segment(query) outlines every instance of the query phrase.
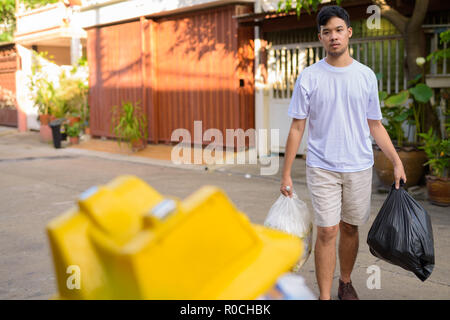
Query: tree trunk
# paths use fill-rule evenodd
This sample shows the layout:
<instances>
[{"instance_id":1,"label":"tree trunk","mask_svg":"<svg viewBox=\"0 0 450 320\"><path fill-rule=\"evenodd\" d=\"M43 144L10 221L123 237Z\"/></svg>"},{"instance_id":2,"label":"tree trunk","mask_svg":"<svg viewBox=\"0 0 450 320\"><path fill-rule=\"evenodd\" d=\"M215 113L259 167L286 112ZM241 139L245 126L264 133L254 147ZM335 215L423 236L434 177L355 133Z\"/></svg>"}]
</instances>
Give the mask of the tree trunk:
<instances>
[{"instance_id":1,"label":"tree trunk","mask_svg":"<svg viewBox=\"0 0 450 320\"><path fill-rule=\"evenodd\" d=\"M381 16L390 21L398 30L403 36L405 45L407 58L406 61L407 77L409 81L422 72L421 67L417 66L416 62L416 58L421 57L425 57L425 50L426 44L425 35L423 31L422 26L424 20L428 9L429 0L416 0L412 16L408 18L401 14L388 4L386 0L373 0L373 3L379 6L381 10Z\"/></svg>"},{"instance_id":2,"label":"tree trunk","mask_svg":"<svg viewBox=\"0 0 450 320\"><path fill-rule=\"evenodd\" d=\"M425 34L421 28L418 29L416 28L412 30L407 27L407 29L404 35L405 46L407 54L406 59L407 79L410 80L414 79L417 75L422 73L422 67L417 66L416 59L419 57L426 57L426 53L425 51L426 45L426 41Z\"/></svg>"}]
</instances>

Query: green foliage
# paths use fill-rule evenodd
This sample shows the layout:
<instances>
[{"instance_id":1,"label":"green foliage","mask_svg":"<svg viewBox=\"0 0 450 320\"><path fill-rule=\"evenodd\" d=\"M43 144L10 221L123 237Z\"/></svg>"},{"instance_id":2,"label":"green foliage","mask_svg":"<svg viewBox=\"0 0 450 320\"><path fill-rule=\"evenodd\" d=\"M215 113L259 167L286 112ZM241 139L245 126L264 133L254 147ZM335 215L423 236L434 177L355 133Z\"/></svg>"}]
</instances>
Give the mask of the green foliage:
<instances>
[{"instance_id":1,"label":"green foliage","mask_svg":"<svg viewBox=\"0 0 450 320\"><path fill-rule=\"evenodd\" d=\"M64 113L64 115L71 116L79 116L84 123L86 117L88 113L88 106L87 101L89 89L88 84L82 79L71 77L67 77L66 72L61 72L59 79L59 88L55 96L55 99L58 104L60 104L60 108ZM70 71L72 75L76 72L72 72L72 71L77 68L76 66Z\"/></svg>"},{"instance_id":2,"label":"green foliage","mask_svg":"<svg viewBox=\"0 0 450 320\"><path fill-rule=\"evenodd\" d=\"M315 12L317 11L318 7L322 2L322 0L296 0L295 3L295 7L296 13L298 18L300 18L301 11L302 9L306 10L308 14L312 14L311 9ZM278 13L283 12L287 13L292 10L294 9L292 0L279 0L277 6L277 11ZM341 4L342 0L336 0L337 5Z\"/></svg>"},{"instance_id":3,"label":"green foliage","mask_svg":"<svg viewBox=\"0 0 450 320\"><path fill-rule=\"evenodd\" d=\"M81 126L80 122L75 122L75 123L68 127L67 130L67 135L70 137L78 137L80 135L81 131Z\"/></svg>"},{"instance_id":4,"label":"green foliage","mask_svg":"<svg viewBox=\"0 0 450 320\"><path fill-rule=\"evenodd\" d=\"M15 0L0 0L0 24L15 24ZM25 4L25 8L32 9L44 6L48 4L55 3L60 0L20 0L20 4L21 3Z\"/></svg>"},{"instance_id":5,"label":"green foliage","mask_svg":"<svg viewBox=\"0 0 450 320\"><path fill-rule=\"evenodd\" d=\"M14 38L13 35L13 31L11 29L7 29L1 33L0 36L0 43L3 42L12 42Z\"/></svg>"},{"instance_id":6,"label":"green foliage","mask_svg":"<svg viewBox=\"0 0 450 320\"><path fill-rule=\"evenodd\" d=\"M32 73L30 77L29 89L30 89L32 98L35 104L39 109L39 114L51 114L58 118L70 116L79 116L84 124L89 121L89 116L88 95L89 89L87 79L74 76L80 67L87 63L82 59L78 65L73 66L69 77L63 70L59 75L58 83L54 83L49 80L49 76L45 71L41 63L43 59L48 60L49 56L45 51L40 53L34 53L32 68Z\"/></svg>"},{"instance_id":7,"label":"green foliage","mask_svg":"<svg viewBox=\"0 0 450 320\"><path fill-rule=\"evenodd\" d=\"M406 90L399 92L398 94L392 95L388 98L385 101L385 105L388 107L393 107L403 105L406 103L409 97L409 92Z\"/></svg>"},{"instance_id":8,"label":"green foliage","mask_svg":"<svg viewBox=\"0 0 450 320\"><path fill-rule=\"evenodd\" d=\"M428 61L433 60L433 63L435 63L439 60L444 59L450 57L450 48L448 48L444 49L438 50L428 55L426 59ZM441 33L440 34L440 42L441 44L448 43L450 40L450 30L448 30Z\"/></svg>"},{"instance_id":9,"label":"green foliage","mask_svg":"<svg viewBox=\"0 0 450 320\"><path fill-rule=\"evenodd\" d=\"M118 138L119 147L122 141L126 141L131 148L132 142L138 141L142 139L146 140L148 139L147 126L147 118L139 106L138 101L134 104L130 102L127 102L122 104L120 108L117 106L113 106L112 111L112 124L114 133Z\"/></svg>"},{"instance_id":10,"label":"green foliage","mask_svg":"<svg viewBox=\"0 0 450 320\"><path fill-rule=\"evenodd\" d=\"M31 92L32 99L33 99L36 106L38 106L38 113L41 115L45 115L52 114L52 110L57 108L55 104L55 96L56 92L54 84L48 79L48 75L44 72L43 67L40 61L49 57L47 52L37 53L33 52L33 62L31 70L32 72L30 77L29 88Z\"/></svg>"},{"instance_id":11,"label":"green foliage","mask_svg":"<svg viewBox=\"0 0 450 320\"><path fill-rule=\"evenodd\" d=\"M423 139L424 145L420 148L424 150L429 160L425 164L425 165L429 164L433 175L442 178L448 177L449 175L450 152L450 141L448 138L444 139L440 139L433 130L431 127L428 132L419 134Z\"/></svg>"},{"instance_id":12,"label":"green foliage","mask_svg":"<svg viewBox=\"0 0 450 320\"><path fill-rule=\"evenodd\" d=\"M389 135L392 139L396 141L398 146L402 147L405 139L405 135L402 126L404 122L409 116L408 108L404 107L409 97L409 92L405 90L395 95L392 95L388 97L387 93L383 91L379 92L380 101L384 101L385 106L381 108L383 118L387 120L387 124L385 127Z\"/></svg>"},{"instance_id":13,"label":"green foliage","mask_svg":"<svg viewBox=\"0 0 450 320\"><path fill-rule=\"evenodd\" d=\"M423 75L421 73L408 83L411 87L396 94L388 96L386 92L379 92L380 101L384 101L385 106L381 108L383 116L388 122L386 129L392 139L397 141L398 146L403 146L403 142L405 138L402 126L405 121L410 125L415 125L415 130L414 143L416 144L420 142L418 137L422 137L420 134L425 132L425 119L427 110L431 110L430 101L433 94L433 90L423 82ZM412 100L407 107L407 103L410 98L412 98Z\"/></svg>"},{"instance_id":14,"label":"green foliage","mask_svg":"<svg viewBox=\"0 0 450 320\"><path fill-rule=\"evenodd\" d=\"M380 91L378 92L379 96L379 101L383 101L388 97L388 93L384 91Z\"/></svg>"},{"instance_id":15,"label":"green foliage","mask_svg":"<svg viewBox=\"0 0 450 320\"><path fill-rule=\"evenodd\" d=\"M408 87L411 87L417 84L421 81L422 77L422 74L420 74L416 75L413 79L408 81Z\"/></svg>"},{"instance_id":16,"label":"green foliage","mask_svg":"<svg viewBox=\"0 0 450 320\"><path fill-rule=\"evenodd\" d=\"M10 24L14 22L15 20L15 0L0 0L0 24Z\"/></svg>"},{"instance_id":17,"label":"green foliage","mask_svg":"<svg viewBox=\"0 0 450 320\"><path fill-rule=\"evenodd\" d=\"M4 25L4 27L0 29L0 42L13 42L13 34L15 27L15 0L0 0L0 25Z\"/></svg>"},{"instance_id":18,"label":"green foliage","mask_svg":"<svg viewBox=\"0 0 450 320\"><path fill-rule=\"evenodd\" d=\"M0 35L0 42L9 42L13 41L13 35L15 28L16 23L15 12L15 0L0 0L0 25L5 25L6 27ZM29 9L37 8L51 3L55 3L60 0L20 0L20 3L24 3L26 8Z\"/></svg>"},{"instance_id":19,"label":"green foliage","mask_svg":"<svg viewBox=\"0 0 450 320\"><path fill-rule=\"evenodd\" d=\"M422 103L427 103L431 98L433 94L433 92L431 88L427 85L423 83L419 83L414 87L409 89L409 92L413 95L415 100Z\"/></svg>"}]
</instances>

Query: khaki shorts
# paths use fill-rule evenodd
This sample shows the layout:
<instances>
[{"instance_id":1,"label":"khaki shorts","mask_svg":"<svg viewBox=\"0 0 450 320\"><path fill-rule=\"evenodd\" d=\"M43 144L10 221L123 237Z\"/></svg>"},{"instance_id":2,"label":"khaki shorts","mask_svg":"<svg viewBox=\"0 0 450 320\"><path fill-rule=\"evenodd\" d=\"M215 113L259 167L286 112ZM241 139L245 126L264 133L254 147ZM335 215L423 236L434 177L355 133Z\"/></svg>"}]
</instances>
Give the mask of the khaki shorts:
<instances>
[{"instance_id":1,"label":"khaki shorts","mask_svg":"<svg viewBox=\"0 0 450 320\"><path fill-rule=\"evenodd\" d=\"M306 166L306 180L314 211L314 222L317 226L324 227L333 226L339 224L340 220L353 225L363 225L369 219L370 213L371 190L372 184L372 168L357 172L336 172L327 170L320 168Z\"/></svg>"}]
</instances>

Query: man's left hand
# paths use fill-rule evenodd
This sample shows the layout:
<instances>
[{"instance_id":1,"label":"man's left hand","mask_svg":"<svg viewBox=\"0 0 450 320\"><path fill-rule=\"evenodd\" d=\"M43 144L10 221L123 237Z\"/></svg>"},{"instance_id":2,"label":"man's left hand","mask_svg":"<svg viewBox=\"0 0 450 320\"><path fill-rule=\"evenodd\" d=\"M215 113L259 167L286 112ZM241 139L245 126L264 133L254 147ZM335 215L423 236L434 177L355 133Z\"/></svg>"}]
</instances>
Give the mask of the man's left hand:
<instances>
[{"instance_id":1,"label":"man's left hand","mask_svg":"<svg viewBox=\"0 0 450 320\"><path fill-rule=\"evenodd\" d=\"M407 181L406 176L403 165L400 161L399 163L395 164L394 166L394 170L395 188L398 189L399 189L400 185L400 180L403 180L404 184Z\"/></svg>"}]
</instances>

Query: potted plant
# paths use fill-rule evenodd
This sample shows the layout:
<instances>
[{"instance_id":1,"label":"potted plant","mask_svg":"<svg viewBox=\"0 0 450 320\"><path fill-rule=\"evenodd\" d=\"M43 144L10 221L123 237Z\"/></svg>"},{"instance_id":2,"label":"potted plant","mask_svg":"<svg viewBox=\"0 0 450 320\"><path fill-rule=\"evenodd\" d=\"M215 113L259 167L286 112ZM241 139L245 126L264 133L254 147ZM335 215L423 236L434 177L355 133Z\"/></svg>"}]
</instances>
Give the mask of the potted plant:
<instances>
[{"instance_id":1,"label":"potted plant","mask_svg":"<svg viewBox=\"0 0 450 320\"><path fill-rule=\"evenodd\" d=\"M407 178L406 187L418 185L425 172L423 165L426 161L426 155L423 151L419 149L420 143L417 137L417 133L420 133L422 126L425 108L423 105L418 105L415 95L410 94L412 90L415 94L418 87L414 87L400 92L400 93L389 96L384 92L380 92L380 101L384 101L384 105L381 109L383 117L387 122L385 127L393 143L404 166ZM385 187L392 185L394 172L393 165L377 145L374 145L374 166L377 176ZM408 128L408 132L413 129L415 130L414 138L412 142L408 142L408 137L405 136L405 127Z\"/></svg>"},{"instance_id":2,"label":"potted plant","mask_svg":"<svg viewBox=\"0 0 450 320\"><path fill-rule=\"evenodd\" d=\"M76 74L79 67L74 66L70 72L70 76L67 76L65 71L61 72L59 79L59 87L56 95L59 100L64 102L64 107L65 115L71 125L76 122L84 122L88 108L87 104L88 86L86 79L83 77L77 77Z\"/></svg>"},{"instance_id":3,"label":"potted plant","mask_svg":"<svg viewBox=\"0 0 450 320\"><path fill-rule=\"evenodd\" d=\"M79 144L79 136L81 132L81 127L79 122L76 122L71 125L68 126L67 130L67 134L69 137L70 145Z\"/></svg>"},{"instance_id":4,"label":"potted plant","mask_svg":"<svg viewBox=\"0 0 450 320\"><path fill-rule=\"evenodd\" d=\"M426 153L428 160L425 164L430 166L430 174L426 176L426 182L429 200L433 204L443 206L450 206L450 182L449 173L450 151L450 142L449 138L450 130L450 123L448 120L449 113L447 111L446 118L446 129L444 138L439 138L431 127L428 132L419 134L424 139L424 145L421 147Z\"/></svg>"},{"instance_id":5,"label":"potted plant","mask_svg":"<svg viewBox=\"0 0 450 320\"><path fill-rule=\"evenodd\" d=\"M126 141L133 152L141 150L145 148L145 145L148 138L147 123L147 118L139 106L138 101L134 104L130 102L125 102L120 108L117 106L113 106L112 113L112 120L113 132L118 138L119 147L122 141Z\"/></svg>"},{"instance_id":6,"label":"potted plant","mask_svg":"<svg viewBox=\"0 0 450 320\"><path fill-rule=\"evenodd\" d=\"M408 178L406 183L406 187L413 186L419 184L425 173L425 169L423 165L426 161L426 153L419 148L424 144L420 135L424 133L431 127L439 127L436 123L437 117L435 110L435 106L431 104L431 99L433 95L433 91L425 82L425 68L426 58L419 57L416 62L419 67L422 68L422 73L418 75L412 80L408 82L409 90L404 90L397 94L392 95L388 97L387 92L380 92L380 101L384 102L384 106L381 109L384 117L387 121L386 128L396 148L405 168L405 172ZM387 187L392 184L393 169L392 165L377 146L374 146L375 170L382 183ZM405 137L404 130L405 126L408 130L408 136ZM413 136L412 141L409 141L411 130L413 130Z\"/></svg>"},{"instance_id":7,"label":"potted plant","mask_svg":"<svg viewBox=\"0 0 450 320\"><path fill-rule=\"evenodd\" d=\"M40 124L40 133L41 141L47 142L52 140L52 132L49 126L50 122L56 118L52 115L53 103L54 101L55 89L52 82L44 78L36 80L36 90L35 103L37 104Z\"/></svg>"},{"instance_id":8,"label":"potted plant","mask_svg":"<svg viewBox=\"0 0 450 320\"><path fill-rule=\"evenodd\" d=\"M31 67L31 74L29 78L29 87L33 101L38 110L38 119L40 122L40 131L41 141L47 142L52 140L52 132L48 123L56 118L52 115L53 113L56 90L53 82L49 80L49 76L45 71L42 65L42 61L47 60L48 56L48 52L42 52L40 53L33 53L33 63Z\"/></svg>"},{"instance_id":9,"label":"potted plant","mask_svg":"<svg viewBox=\"0 0 450 320\"><path fill-rule=\"evenodd\" d=\"M89 120L89 114L88 95L89 91L87 62L85 58L81 58L72 68L67 75L65 71L61 72L59 79L59 86L58 97L64 101L66 105L66 117L68 120L70 125L76 122L80 122L82 131L86 131Z\"/></svg>"}]
</instances>

